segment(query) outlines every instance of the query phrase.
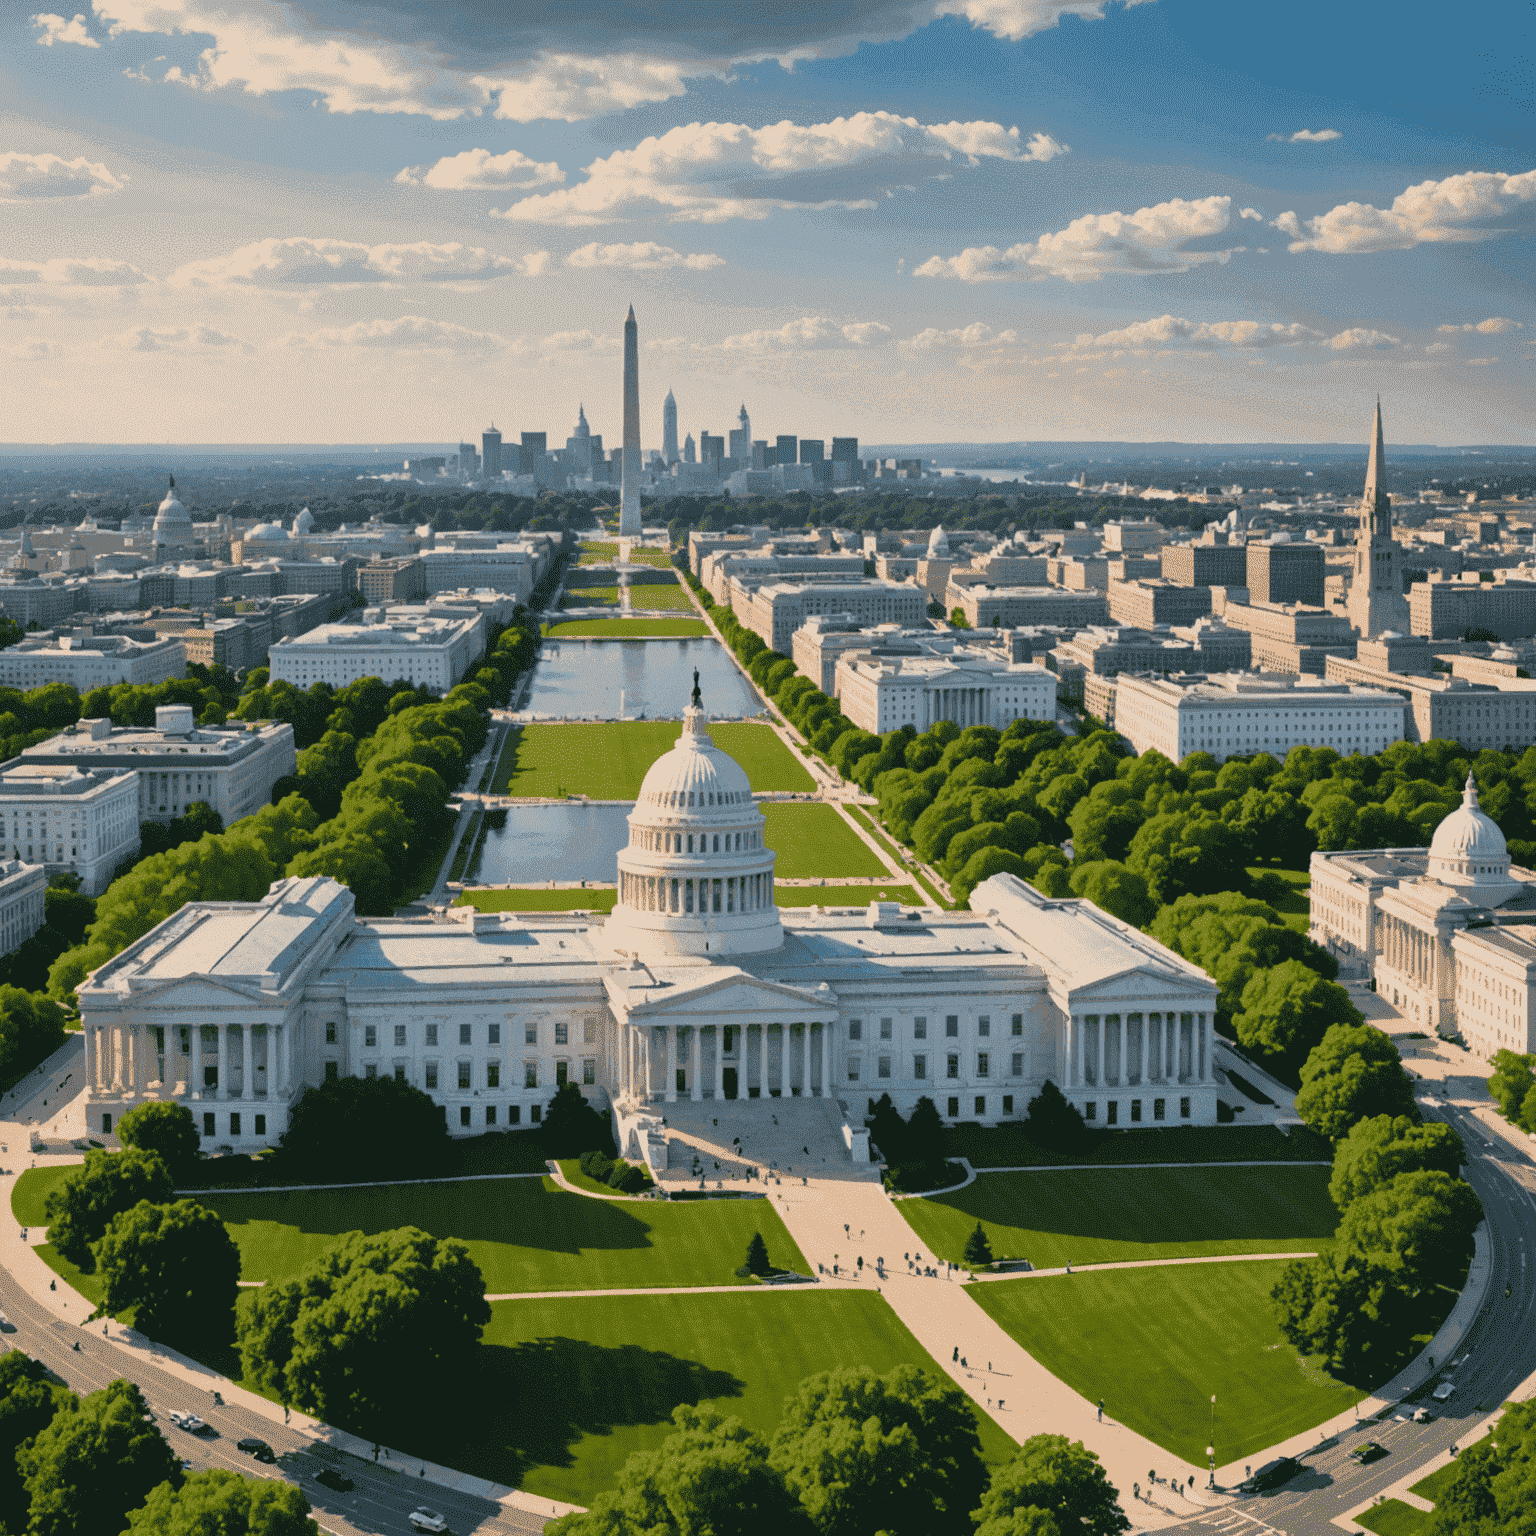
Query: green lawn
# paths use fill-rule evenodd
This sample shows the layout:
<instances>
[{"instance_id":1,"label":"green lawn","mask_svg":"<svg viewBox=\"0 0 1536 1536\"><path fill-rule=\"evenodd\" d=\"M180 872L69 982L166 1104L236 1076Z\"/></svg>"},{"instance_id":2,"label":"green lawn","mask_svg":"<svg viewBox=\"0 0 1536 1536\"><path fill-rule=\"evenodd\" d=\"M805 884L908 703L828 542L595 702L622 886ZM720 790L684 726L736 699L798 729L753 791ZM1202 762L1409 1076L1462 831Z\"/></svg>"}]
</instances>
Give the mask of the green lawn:
<instances>
[{"instance_id":1,"label":"green lawn","mask_svg":"<svg viewBox=\"0 0 1536 1536\"><path fill-rule=\"evenodd\" d=\"M964 1122L946 1131L944 1150L946 1157L966 1157L975 1168L1026 1167L1090 1164L1158 1164L1174 1162L1216 1163L1240 1161L1313 1162L1332 1163L1332 1144L1304 1128L1292 1126L1286 1136L1273 1126L1153 1127L1099 1133L1069 1150L1031 1142L1021 1123L1005 1123L991 1128Z\"/></svg>"},{"instance_id":2,"label":"green lawn","mask_svg":"<svg viewBox=\"0 0 1536 1536\"><path fill-rule=\"evenodd\" d=\"M651 638L703 638L707 633L707 627L701 619L659 619L614 618L563 621L545 625L543 631L546 636L557 638L590 638L620 640Z\"/></svg>"},{"instance_id":3,"label":"green lawn","mask_svg":"<svg viewBox=\"0 0 1536 1536\"><path fill-rule=\"evenodd\" d=\"M894 884L876 887L820 886L789 886L775 883L774 902L782 908L822 905L830 907L866 906L871 900L894 901L908 907L924 907L928 905L927 899L912 887Z\"/></svg>"},{"instance_id":4,"label":"green lawn","mask_svg":"<svg viewBox=\"0 0 1536 1536\"><path fill-rule=\"evenodd\" d=\"M513 756L506 792L514 796L533 797L580 793L599 799L634 799L651 764L675 743L682 727L675 721L620 721L616 722L536 723L514 729ZM714 722L709 729L718 746L740 762L754 791L803 791L813 788L813 781L770 726L745 722ZM817 868L808 874L863 874L864 869ZM878 867L867 872L876 877L884 872ZM501 772L510 766L504 757Z\"/></svg>"},{"instance_id":5,"label":"green lawn","mask_svg":"<svg viewBox=\"0 0 1536 1536\"><path fill-rule=\"evenodd\" d=\"M1107 1415L1198 1466L1208 1443L1215 1444L1218 1463L1238 1461L1346 1410L1367 1394L1329 1378L1284 1342L1270 1312L1269 1294L1285 1265L1283 1261L1105 1271L979 1284L970 1293L986 1312L1044 1366L1091 1402L1103 1397ZM1211 1395L1216 1396L1215 1439L1211 1442Z\"/></svg>"},{"instance_id":6,"label":"green lawn","mask_svg":"<svg viewBox=\"0 0 1536 1536\"><path fill-rule=\"evenodd\" d=\"M1280 915L1285 924L1304 934L1310 930L1310 872L1275 868L1268 866L1255 866L1248 869L1250 879L1257 880L1267 876L1276 876L1285 883L1286 890L1283 895L1264 894L1262 898L1270 903Z\"/></svg>"},{"instance_id":7,"label":"green lawn","mask_svg":"<svg viewBox=\"0 0 1536 1536\"><path fill-rule=\"evenodd\" d=\"M850 814L898 864L903 863L902 852L880 826L864 808L850 804L847 808ZM951 905L923 875L914 869L911 873L913 878L924 891L928 900L945 910L951 909Z\"/></svg>"},{"instance_id":8,"label":"green lawn","mask_svg":"<svg viewBox=\"0 0 1536 1536\"><path fill-rule=\"evenodd\" d=\"M778 854L774 872L786 878L857 877L879 878L888 874L877 855L864 843L831 805L815 803L769 803L762 806L766 817L765 840Z\"/></svg>"},{"instance_id":9,"label":"green lawn","mask_svg":"<svg viewBox=\"0 0 1536 1536\"><path fill-rule=\"evenodd\" d=\"M1380 1536L1418 1536L1431 1519L1430 1515L1394 1498L1384 1500L1365 1511L1353 1517L1357 1523Z\"/></svg>"},{"instance_id":10,"label":"green lawn","mask_svg":"<svg viewBox=\"0 0 1536 1536\"><path fill-rule=\"evenodd\" d=\"M544 912L588 910L606 913L611 912L616 902L617 891L613 888L555 888L541 887L467 891L455 905L469 905L486 912Z\"/></svg>"},{"instance_id":11,"label":"green lawn","mask_svg":"<svg viewBox=\"0 0 1536 1536\"><path fill-rule=\"evenodd\" d=\"M599 565L617 560L619 553L618 542L602 541L581 541L579 565ZM671 551L655 548L631 547L630 562L664 569L673 569Z\"/></svg>"},{"instance_id":12,"label":"green lawn","mask_svg":"<svg viewBox=\"0 0 1536 1536\"><path fill-rule=\"evenodd\" d=\"M27 1227L45 1225L47 1220L45 1205L48 1194L62 1183L79 1165L74 1163L29 1169L21 1175L13 1188L12 1201L13 1213L18 1224Z\"/></svg>"},{"instance_id":13,"label":"green lawn","mask_svg":"<svg viewBox=\"0 0 1536 1536\"><path fill-rule=\"evenodd\" d=\"M549 1497L588 1505L599 1491L612 1486L629 1455L657 1448L671 1431L670 1412L677 1404L706 1402L770 1435L786 1398L806 1376L848 1365L866 1365L882 1373L906 1362L932 1368L931 1359L879 1296L860 1292L756 1293L497 1302L487 1333L489 1376L480 1396L482 1434L452 1450L451 1463L472 1473ZM1009 1459L1015 1447L989 1419L978 1415L984 1453L991 1463Z\"/></svg>"},{"instance_id":14,"label":"green lawn","mask_svg":"<svg viewBox=\"0 0 1536 1536\"><path fill-rule=\"evenodd\" d=\"M662 610L696 613L697 607L688 591L674 582L631 585L631 605L632 609ZM616 584L592 587L568 588L561 599L561 608L590 607L594 606L618 608L620 604L620 589Z\"/></svg>"},{"instance_id":15,"label":"green lawn","mask_svg":"<svg viewBox=\"0 0 1536 1536\"><path fill-rule=\"evenodd\" d=\"M1438 1503L1444 1496L1448 1487L1458 1474L1459 1466L1457 1461L1453 1460L1440 1469L1410 1486L1411 1492L1433 1503Z\"/></svg>"},{"instance_id":16,"label":"green lawn","mask_svg":"<svg viewBox=\"0 0 1536 1536\"><path fill-rule=\"evenodd\" d=\"M775 1264L805 1271L806 1262L768 1201L616 1203L566 1193L548 1179L511 1180L262 1194L211 1192L203 1197L224 1219L242 1254L242 1278L273 1280L293 1276L349 1230L382 1231L411 1223L435 1235L463 1239L481 1269L488 1292L591 1289L740 1283L735 1276L753 1232L761 1230Z\"/></svg>"},{"instance_id":17,"label":"green lawn","mask_svg":"<svg viewBox=\"0 0 1536 1536\"><path fill-rule=\"evenodd\" d=\"M99 1306L104 1298L105 1285L99 1273L86 1274L65 1257L51 1244L43 1244L34 1251L62 1278L90 1301L93 1307ZM131 1310L126 1316L122 1321L131 1320Z\"/></svg>"},{"instance_id":18,"label":"green lawn","mask_svg":"<svg viewBox=\"0 0 1536 1536\"><path fill-rule=\"evenodd\" d=\"M966 1238L980 1220L997 1257L1027 1257L1037 1268L1230 1253L1313 1252L1330 1245L1339 1215L1328 1196L1328 1168L1276 1165L1261 1167L1099 1169L987 1174L954 1193L900 1202L898 1208L929 1252L959 1264Z\"/></svg>"}]
</instances>

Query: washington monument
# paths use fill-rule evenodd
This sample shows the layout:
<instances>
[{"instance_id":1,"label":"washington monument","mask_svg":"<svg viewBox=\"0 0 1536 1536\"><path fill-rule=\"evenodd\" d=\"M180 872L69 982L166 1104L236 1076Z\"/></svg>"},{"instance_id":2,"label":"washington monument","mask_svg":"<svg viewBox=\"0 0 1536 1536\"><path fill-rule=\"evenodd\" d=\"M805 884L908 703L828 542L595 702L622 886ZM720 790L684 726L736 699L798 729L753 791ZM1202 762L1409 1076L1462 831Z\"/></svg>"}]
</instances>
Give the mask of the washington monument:
<instances>
[{"instance_id":1,"label":"washington monument","mask_svg":"<svg viewBox=\"0 0 1536 1536\"><path fill-rule=\"evenodd\" d=\"M639 487L641 450L640 443L640 414L638 394L638 348L636 319L631 305L624 327L624 384L621 498L619 532L621 537L641 537L643 533Z\"/></svg>"}]
</instances>

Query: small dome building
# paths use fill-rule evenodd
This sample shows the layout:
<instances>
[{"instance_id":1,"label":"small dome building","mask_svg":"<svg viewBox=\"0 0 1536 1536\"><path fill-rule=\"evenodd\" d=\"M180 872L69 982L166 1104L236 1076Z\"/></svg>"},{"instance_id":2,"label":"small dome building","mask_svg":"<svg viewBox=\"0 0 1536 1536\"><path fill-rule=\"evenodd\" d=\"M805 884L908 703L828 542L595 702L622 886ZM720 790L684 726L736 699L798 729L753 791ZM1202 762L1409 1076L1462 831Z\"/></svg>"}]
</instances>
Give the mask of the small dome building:
<instances>
[{"instance_id":1,"label":"small dome building","mask_svg":"<svg viewBox=\"0 0 1536 1536\"><path fill-rule=\"evenodd\" d=\"M286 547L291 542L289 534L277 523L261 523L252 528L244 537L243 542L246 550L263 549L271 551Z\"/></svg>"},{"instance_id":2,"label":"small dome building","mask_svg":"<svg viewBox=\"0 0 1536 1536\"><path fill-rule=\"evenodd\" d=\"M176 494L174 474L170 478L167 494L158 507L152 528L152 541L156 546L186 547L195 543L190 514Z\"/></svg>"}]
</instances>

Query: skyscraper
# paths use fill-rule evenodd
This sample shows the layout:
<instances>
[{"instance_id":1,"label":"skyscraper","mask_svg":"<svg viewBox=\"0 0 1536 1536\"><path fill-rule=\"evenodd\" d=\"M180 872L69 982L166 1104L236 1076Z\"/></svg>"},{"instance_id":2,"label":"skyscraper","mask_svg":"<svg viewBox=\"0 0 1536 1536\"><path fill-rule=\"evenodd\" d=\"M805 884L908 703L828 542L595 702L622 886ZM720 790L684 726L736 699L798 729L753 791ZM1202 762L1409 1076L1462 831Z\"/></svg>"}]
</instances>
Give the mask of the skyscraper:
<instances>
[{"instance_id":1,"label":"skyscraper","mask_svg":"<svg viewBox=\"0 0 1536 1536\"><path fill-rule=\"evenodd\" d=\"M1353 558L1353 570L1346 608L1348 619L1366 639L1390 630L1407 635L1411 616L1403 593L1401 548L1392 537L1391 499L1384 489L1384 438L1380 404L1378 398Z\"/></svg>"},{"instance_id":2,"label":"skyscraper","mask_svg":"<svg viewBox=\"0 0 1536 1536\"><path fill-rule=\"evenodd\" d=\"M682 463L697 463L695 441L691 433L686 436L682 452Z\"/></svg>"},{"instance_id":3,"label":"skyscraper","mask_svg":"<svg viewBox=\"0 0 1536 1536\"><path fill-rule=\"evenodd\" d=\"M663 437L662 456L664 463L669 466L679 461L678 437L677 427L678 421L676 401L670 389L663 404Z\"/></svg>"},{"instance_id":4,"label":"skyscraper","mask_svg":"<svg viewBox=\"0 0 1536 1536\"><path fill-rule=\"evenodd\" d=\"M738 427L729 431L729 457L735 461L736 468L750 467L752 443L750 419L744 402L739 410Z\"/></svg>"},{"instance_id":5,"label":"skyscraper","mask_svg":"<svg viewBox=\"0 0 1536 1536\"><path fill-rule=\"evenodd\" d=\"M643 533L639 487L641 457L638 376L638 345L636 319L631 305L624 328L623 415L623 449L619 532L621 536L638 537Z\"/></svg>"},{"instance_id":6,"label":"skyscraper","mask_svg":"<svg viewBox=\"0 0 1536 1536\"><path fill-rule=\"evenodd\" d=\"M499 478L502 472L501 454L502 444L502 436L493 424L490 429L482 434L482 468L485 479Z\"/></svg>"}]
</instances>

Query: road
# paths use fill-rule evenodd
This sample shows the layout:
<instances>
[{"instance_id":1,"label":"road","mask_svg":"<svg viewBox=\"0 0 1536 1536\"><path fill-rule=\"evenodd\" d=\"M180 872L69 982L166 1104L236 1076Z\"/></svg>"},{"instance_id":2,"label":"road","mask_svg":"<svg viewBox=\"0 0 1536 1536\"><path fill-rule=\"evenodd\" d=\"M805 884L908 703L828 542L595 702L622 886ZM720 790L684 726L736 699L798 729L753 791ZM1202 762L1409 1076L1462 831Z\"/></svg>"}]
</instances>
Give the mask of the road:
<instances>
[{"instance_id":1,"label":"road","mask_svg":"<svg viewBox=\"0 0 1536 1536\"><path fill-rule=\"evenodd\" d=\"M1482 1123L1472 1105L1490 1103L1482 1079L1466 1082L1459 1102L1440 1097L1438 1082L1419 1096L1426 1119L1444 1119L1460 1130L1469 1151L1467 1177L1483 1202L1492 1262L1485 1304L1458 1346L1449 1375L1457 1390L1444 1405L1428 1402L1433 1380L1409 1396L1411 1407L1424 1403L1437 1415L1431 1424L1413 1424L1405 1412L1365 1421L1304 1456L1305 1471L1282 1489L1215 1510L1181 1527L1204 1536L1264 1536L1264 1528L1295 1536L1338 1536L1332 1519L1368 1501L1451 1446L1469 1440L1474 1424L1505 1401L1536 1369L1536 1279L1529 1256L1536 1253L1536 1163ZM1350 1460L1350 1451L1370 1439L1380 1444L1389 1455L1363 1467Z\"/></svg>"},{"instance_id":2,"label":"road","mask_svg":"<svg viewBox=\"0 0 1536 1536\"><path fill-rule=\"evenodd\" d=\"M123 1376L138 1383L170 1445L198 1471L224 1466L248 1476L281 1476L303 1488L321 1528L338 1536L412 1536L407 1513L422 1504L446 1516L455 1536L521 1536L544 1529L542 1517L504 1509L488 1500L406 1477L288 1430L249 1410L217 1406L177 1378L86 1328L59 1320L32 1299L8 1272L0 1269L0 1305L18 1330L4 1336L4 1343L39 1359L81 1395L101 1388ZM237 1440L254 1435L270 1444L280 1460L265 1467L236 1449ZM174 1409L194 1412L206 1421L211 1432L192 1436L171 1424L167 1413ZM315 1475L328 1465L343 1471L356 1485L350 1493L336 1493L315 1481Z\"/></svg>"}]
</instances>

